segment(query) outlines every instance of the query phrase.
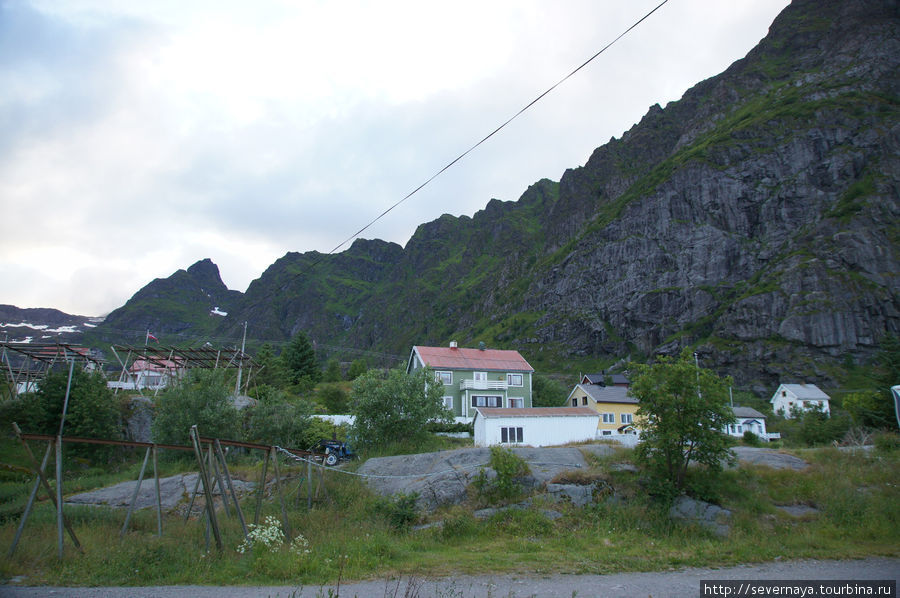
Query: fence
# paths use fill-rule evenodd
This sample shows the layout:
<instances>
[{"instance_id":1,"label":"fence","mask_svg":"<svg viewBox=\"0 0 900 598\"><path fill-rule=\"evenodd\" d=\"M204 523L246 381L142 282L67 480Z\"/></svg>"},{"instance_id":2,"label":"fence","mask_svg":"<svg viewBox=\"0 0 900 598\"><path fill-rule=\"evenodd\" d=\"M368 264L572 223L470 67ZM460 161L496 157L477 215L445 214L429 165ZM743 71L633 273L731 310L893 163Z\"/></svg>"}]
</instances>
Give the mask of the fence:
<instances>
[{"instance_id":1,"label":"fence","mask_svg":"<svg viewBox=\"0 0 900 598\"><path fill-rule=\"evenodd\" d=\"M313 497L312 485L313 481L312 468L313 460L324 459L324 454L297 449L285 449L280 447L200 436L196 426L190 429L191 446L187 446L116 440L58 436L23 433L14 422L13 429L26 452L36 477L34 484L8 554L12 558L18 545L39 491L43 487L56 509L58 556L62 559L66 532L76 549L83 553L81 545L72 527L65 517L62 498L63 478L62 444L77 443L145 449L145 455L120 534L123 537L128 529L150 459L152 458L156 495L157 535L162 535L162 506L157 455L159 449L194 452L199 472L185 517L187 522L197 496L202 492L204 497L204 514L207 527L206 542L209 549L209 531L213 535L217 549L222 550L223 546L215 506L215 488L218 487L224 512L230 517L232 506L246 539L248 530L226 461L223 446L265 451L265 456L258 486L253 523L258 525L270 462L273 466L275 488L280 504L283 529L286 537L291 537L284 491L284 481L278 462L279 451L303 459L307 464L307 508L311 508ZM56 453L56 490L52 489L46 471L50 455ZM39 463L27 442L30 441L47 441L43 460ZM320 468L319 483L315 494L318 499L319 491L324 489L324 477Z\"/></svg>"}]
</instances>

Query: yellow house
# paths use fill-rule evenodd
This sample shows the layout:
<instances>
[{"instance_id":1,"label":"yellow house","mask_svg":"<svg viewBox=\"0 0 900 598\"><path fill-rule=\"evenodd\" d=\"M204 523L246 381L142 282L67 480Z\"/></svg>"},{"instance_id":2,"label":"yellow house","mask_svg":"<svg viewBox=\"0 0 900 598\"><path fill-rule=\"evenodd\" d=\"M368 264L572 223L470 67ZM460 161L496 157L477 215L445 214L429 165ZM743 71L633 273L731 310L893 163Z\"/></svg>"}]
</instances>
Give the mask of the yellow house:
<instances>
[{"instance_id":1,"label":"yellow house","mask_svg":"<svg viewBox=\"0 0 900 598\"><path fill-rule=\"evenodd\" d=\"M623 434L636 434L634 422L638 404L637 399L628 395L628 388L624 386L606 386L598 384L588 384L583 382L574 387L567 400L567 407L589 407L600 413L600 419L598 425L598 436L607 436Z\"/></svg>"}]
</instances>

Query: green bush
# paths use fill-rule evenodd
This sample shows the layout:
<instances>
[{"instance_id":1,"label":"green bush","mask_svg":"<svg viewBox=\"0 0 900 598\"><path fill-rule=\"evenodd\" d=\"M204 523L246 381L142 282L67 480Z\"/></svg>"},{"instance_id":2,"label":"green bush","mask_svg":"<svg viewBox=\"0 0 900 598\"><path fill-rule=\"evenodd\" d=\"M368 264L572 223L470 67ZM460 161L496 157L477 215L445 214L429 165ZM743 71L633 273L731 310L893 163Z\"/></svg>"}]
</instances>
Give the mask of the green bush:
<instances>
[{"instance_id":1,"label":"green bush","mask_svg":"<svg viewBox=\"0 0 900 598\"><path fill-rule=\"evenodd\" d=\"M418 521L419 517L417 502L419 498L419 493L415 492L409 494L399 493L389 497L379 498L374 504L376 512L383 516L390 525L395 529L403 531L408 530L411 525Z\"/></svg>"},{"instance_id":2,"label":"green bush","mask_svg":"<svg viewBox=\"0 0 900 598\"><path fill-rule=\"evenodd\" d=\"M224 370L206 370L192 369L182 381L164 391L156 398L155 415L151 430L154 442L165 444L190 445L190 426L197 425L202 436L226 439L240 439L240 416L230 399L230 390L225 386Z\"/></svg>"},{"instance_id":3,"label":"green bush","mask_svg":"<svg viewBox=\"0 0 900 598\"><path fill-rule=\"evenodd\" d=\"M122 408L120 402L107 387L105 378L100 374L74 370L72 379L63 434L67 436L102 439L122 439ZM6 426L10 426L12 421L16 421L23 432L54 435L58 434L68 383L68 370L49 373L41 382L36 393L24 395L4 404L0 417ZM71 450L77 455L99 458L107 458L114 452L108 447L84 444L71 444Z\"/></svg>"},{"instance_id":4,"label":"green bush","mask_svg":"<svg viewBox=\"0 0 900 598\"><path fill-rule=\"evenodd\" d=\"M900 437L897 433L882 432L873 436L873 443L876 450L883 453L887 453L895 451L900 447Z\"/></svg>"},{"instance_id":5,"label":"green bush","mask_svg":"<svg viewBox=\"0 0 900 598\"><path fill-rule=\"evenodd\" d=\"M483 467L475 477L472 483L478 496L490 504L513 500L521 496L523 491L522 479L530 473L530 469L525 461L508 448L493 446L490 450L490 455L489 467L497 474L491 478Z\"/></svg>"},{"instance_id":6,"label":"green bush","mask_svg":"<svg viewBox=\"0 0 900 598\"><path fill-rule=\"evenodd\" d=\"M757 436L753 431L748 430L743 433L743 442L746 446L757 447L761 445L761 441L759 436Z\"/></svg>"},{"instance_id":7,"label":"green bush","mask_svg":"<svg viewBox=\"0 0 900 598\"><path fill-rule=\"evenodd\" d=\"M371 448L385 446L394 442L421 443L428 438L427 424L434 420L449 420L450 414L443 404L441 386L433 383L433 374L426 368L407 374L403 369L393 369L386 373L371 369L353 382L351 412L355 417L353 428L353 436L359 444Z\"/></svg>"},{"instance_id":8,"label":"green bush","mask_svg":"<svg viewBox=\"0 0 900 598\"><path fill-rule=\"evenodd\" d=\"M311 424L312 406L306 401L300 401L290 402L282 400L277 402L261 402L256 405L245 410L245 439L251 442L269 445L276 445L293 448L299 448L307 446L307 434Z\"/></svg>"},{"instance_id":9,"label":"green bush","mask_svg":"<svg viewBox=\"0 0 900 598\"><path fill-rule=\"evenodd\" d=\"M334 383L326 383L321 385L317 394L320 404L324 406L327 414L345 414L349 413L349 398L348 394L340 384Z\"/></svg>"}]
</instances>

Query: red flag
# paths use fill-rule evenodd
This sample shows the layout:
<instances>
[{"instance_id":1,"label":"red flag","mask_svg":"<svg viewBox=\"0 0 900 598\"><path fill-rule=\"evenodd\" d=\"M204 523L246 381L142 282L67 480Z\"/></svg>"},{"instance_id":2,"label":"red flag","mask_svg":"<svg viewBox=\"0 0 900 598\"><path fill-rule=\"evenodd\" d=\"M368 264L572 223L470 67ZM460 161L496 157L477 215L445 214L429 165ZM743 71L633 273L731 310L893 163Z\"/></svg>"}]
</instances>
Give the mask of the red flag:
<instances>
[{"instance_id":1,"label":"red flag","mask_svg":"<svg viewBox=\"0 0 900 598\"><path fill-rule=\"evenodd\" d=\"M147 338L148 340L152 340L158 343L159 342L158 338L148 332L147 334Z\"/></svg>"}]
</instances>

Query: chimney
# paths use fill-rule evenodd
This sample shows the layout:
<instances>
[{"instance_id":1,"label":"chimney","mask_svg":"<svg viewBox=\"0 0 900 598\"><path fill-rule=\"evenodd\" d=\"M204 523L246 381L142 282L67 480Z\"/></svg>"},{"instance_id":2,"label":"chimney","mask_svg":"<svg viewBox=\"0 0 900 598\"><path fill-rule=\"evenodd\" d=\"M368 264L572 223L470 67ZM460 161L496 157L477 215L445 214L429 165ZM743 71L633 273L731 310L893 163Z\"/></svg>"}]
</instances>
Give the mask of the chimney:
<instances>
[{"instance_id":1,"label":"chimney","mask_svg":"<svg viewBox=\"0 0 900 598\"><path fill-rule=\"evenodd\" d=\"M457 341L450 341L450 346L449 344L450 349L457 349L458 347Z\"/></svg>"}]
</instances>

